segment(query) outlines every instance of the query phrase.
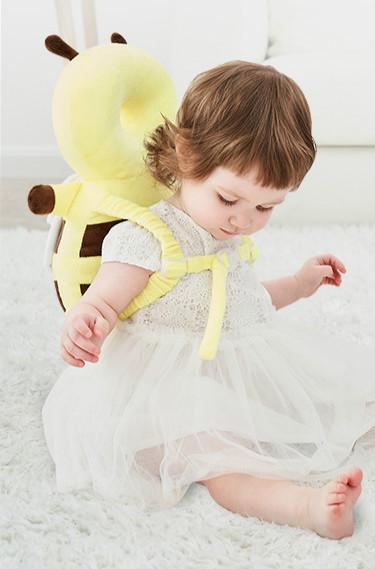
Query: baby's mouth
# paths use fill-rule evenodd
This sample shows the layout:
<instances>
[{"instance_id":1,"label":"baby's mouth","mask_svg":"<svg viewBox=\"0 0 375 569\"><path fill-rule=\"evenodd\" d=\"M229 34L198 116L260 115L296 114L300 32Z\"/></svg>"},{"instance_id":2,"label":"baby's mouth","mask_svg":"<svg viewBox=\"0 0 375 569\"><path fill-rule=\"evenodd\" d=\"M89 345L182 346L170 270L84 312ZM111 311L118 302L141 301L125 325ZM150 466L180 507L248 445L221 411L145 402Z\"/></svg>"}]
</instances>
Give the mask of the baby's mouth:
<instances>
[{"instance_id":1,"label":"baby's mouth","mask_svg":"<svg viewBox=\"0 0 375 569\"><path fill-rule=\"evenodd\" d=\"M227 234L230 235L236 235L239 233L235 232L231 232L222 228L220 228L221 230L222 231Z\"/></svg>"}]
</instances>

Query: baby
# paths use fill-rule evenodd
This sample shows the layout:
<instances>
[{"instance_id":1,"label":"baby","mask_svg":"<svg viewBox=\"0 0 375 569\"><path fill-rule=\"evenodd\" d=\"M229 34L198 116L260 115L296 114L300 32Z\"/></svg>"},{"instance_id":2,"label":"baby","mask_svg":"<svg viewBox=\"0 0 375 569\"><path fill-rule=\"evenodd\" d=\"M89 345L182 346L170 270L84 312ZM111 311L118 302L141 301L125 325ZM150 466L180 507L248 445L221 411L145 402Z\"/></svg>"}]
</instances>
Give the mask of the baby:
<instances>
[{"instance_id":1,"label":"baby","mask_svg":"<svg viewBox=\"0 0 375 569\"><path fill-rule=\"evenodd\" d=\"M295 274L260 283L252 264L240 260L228 269L227 300L219 347L215 359L200 361L196 349L207 321L212 283L210 271L186 274L171 291L122 322L117 317L145 288L154 274L162 269L160 241L145 228L127 220L113 227L103 242L101 267L89 289L67 315L61 340L62 358L68 363L42 408L46 439L55 464L59 490L85 487L91 483L100 494L122 496L141 505L162 507L176 504L194 481L204 485L219 505L242 515L313 530L323 537L339 539L354 533L353 507L361 492L362 470L340 467L350 455L354 442L375 426L375 387L371 385L375 364L370 350L277 318L277 310L312 294L325 284L340 286L345 265L330 252L309 258ZM294 81L271 67L235 60L202 73L193 80L182 101L175 124L166 119L145 141L147 164L154 177L174 191L170 198L153 205L150 210L168 225L186 257L214 255L224 251L236 253L243 237L255 234L266 226L274 209L287 199L288 193L296 190L315 160L316 147L311 134L311 117L305 97ZM302 487L296 482L328 477L329 482L320 488ZM353 380L357 358L361 361L362 390L358 391ZM344 425L339 421L347 413Z\"/></svg>"}]
</instances>

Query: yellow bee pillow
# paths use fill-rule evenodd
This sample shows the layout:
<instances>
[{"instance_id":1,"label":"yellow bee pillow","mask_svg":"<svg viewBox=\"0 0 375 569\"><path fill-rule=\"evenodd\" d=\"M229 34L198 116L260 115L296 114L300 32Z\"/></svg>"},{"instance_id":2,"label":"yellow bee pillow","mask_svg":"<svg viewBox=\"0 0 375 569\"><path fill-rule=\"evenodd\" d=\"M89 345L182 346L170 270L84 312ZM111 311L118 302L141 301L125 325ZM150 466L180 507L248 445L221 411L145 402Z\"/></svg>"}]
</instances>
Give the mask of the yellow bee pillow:
<instances>
[{"instance_id":1,"label":"yellow bee pillow","mask_svg":"<svg viewBox=\"0 0 375 569\"><path fill-rule=\"evenodd\" d=\"M38 185L32 188L28 197L29 207L33 213L61 216L63 221L55 244L52 259L52 270L57 294L62 308L67 310L76 303L87 289L99 269L102 241L112 226L126 218L126 210L123 206L126 200L146 207L170 196L170 191L156 182L145 168L143 138L161 123L163 115L173 120L176 110L176 99L174 86L166 70L155 60L142 50L128 45L121 35L112 33L112 44L92 47L79 54L58 36L49 36L45 41L47 49L69 60L58 81L53 98L52 111L53 126L60 150L65 160L78 175L78 179L55 185Z\"/></svg>"}]
</instances>

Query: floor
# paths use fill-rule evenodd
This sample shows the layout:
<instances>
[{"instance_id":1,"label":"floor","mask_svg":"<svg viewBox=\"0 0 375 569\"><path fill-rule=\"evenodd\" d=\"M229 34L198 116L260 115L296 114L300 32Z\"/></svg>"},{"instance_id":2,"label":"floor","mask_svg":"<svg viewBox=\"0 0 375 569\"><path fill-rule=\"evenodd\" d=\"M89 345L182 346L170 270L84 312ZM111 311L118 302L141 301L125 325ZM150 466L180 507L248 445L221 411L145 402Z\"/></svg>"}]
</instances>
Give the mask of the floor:
<instances>
[{"instance_id":1,"label":"floor","mask_svg":"<svg viewBox=\"0 0 375 569\"><path fill-rule=\"evenodd\" d=\"M1 279L3 300L0 333L1 350L4 354L3 373L4 397L0 398L0 423L4 433L0 438L0 566L9 569L65 569L69 568L136 569L375 569L375 454L371 448L360 457L351 456L350 465L361 466L365 474L362 494L355 511L356 529L353 536L338 541L322 538L310 531L268 523L252 517L246 518L225 510L212 499L206 487L193 483L182 501L175 507L147 513L121 499L106 499L89 488L63 493L57 493L54 464L49 454L43 431L41 409L58 376L65 366L58 353L63 320L49 272L42 266L41 254L45 246L45 235L39 231L26 231L20 228L12 236L2 256L5 278ZM364 341L375 339L374 234L372 227L336 227L271 228L258 234L260 272L267 279L290 273L300 261L330 245L339 257L343 254L351 271L343 289L328 286L314 296L286 308L291 318L300 325L304 322L313 329ZM366 369L363 358L359 369Z\"/></svg>"},{"instance_id":2,"label":"floor","mask_svg":"<svg viewBox=\"0 0 375 569\"><path fill-rule=\"evenodd\" d=\"M58 183L62 180L48 180L17 178L1 179L0 196L0 228L6 228L15 227L20 225L27 228L32 229L48 230L49 226L46 220L48 215L35 215L28 209L27 198L29 191L34 185L44 183Z\"/></svg>"}]
</instances>

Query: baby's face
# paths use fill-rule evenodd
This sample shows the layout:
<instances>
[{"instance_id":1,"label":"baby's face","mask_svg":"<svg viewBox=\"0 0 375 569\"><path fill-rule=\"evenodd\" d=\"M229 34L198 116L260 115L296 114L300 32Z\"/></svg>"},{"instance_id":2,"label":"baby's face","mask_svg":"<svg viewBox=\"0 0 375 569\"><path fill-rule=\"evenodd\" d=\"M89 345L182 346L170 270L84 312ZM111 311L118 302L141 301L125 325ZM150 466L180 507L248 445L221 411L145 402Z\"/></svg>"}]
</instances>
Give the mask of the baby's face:
<instances>
[{"instance_id":1,"label":"baby's face","mask_svg":"<svg viewBox=\"0 0 375 569\"><path fill-rule=\"evenodd\" d=\"M205 181L189 180L183 180L180 192L169 200L181 207L195 222L210 233L214 237L219 240L225 240L237 235L250 235L262 229L267 223L274 207L283 202L290 188L283 190L263 187L256 183L256 171L251 171L245 175L239 176L227 168L218 166Z\"/></svg>"}]
</instances>

